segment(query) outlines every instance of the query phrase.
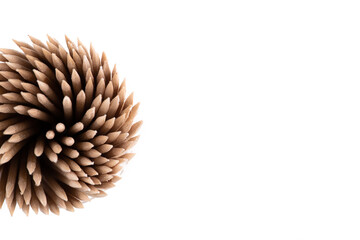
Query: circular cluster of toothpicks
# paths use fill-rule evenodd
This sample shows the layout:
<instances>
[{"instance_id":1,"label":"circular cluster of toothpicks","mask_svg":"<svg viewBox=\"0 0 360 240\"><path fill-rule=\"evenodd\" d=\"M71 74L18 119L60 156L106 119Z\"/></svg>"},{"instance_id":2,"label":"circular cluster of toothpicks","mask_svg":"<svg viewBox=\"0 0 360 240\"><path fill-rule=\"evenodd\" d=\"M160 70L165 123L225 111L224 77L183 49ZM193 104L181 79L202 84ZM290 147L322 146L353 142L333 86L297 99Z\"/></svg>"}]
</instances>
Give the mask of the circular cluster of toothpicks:
<instances>
[{"instance_id":1,"label":"circular cluster of toothpicks","mask_svg":"<svg viewBox=\"0 0 360 240\"><path fill-rule=\"evenodd\" d=\"M31 36L31 44L15 41L20 50L7 49L1 48L0 59L0 208L5 201L12 215L17 206L27 214L31 208L37 214L39 210L47 215L50 211L58 215L61 208L71 211L83 207L83 203L95 197L102 197L106 195L105 190L114 186L115 182L119 180L123 168L134 155L129 151L136 143L139 137L137 133L142 123L134 120L140 104L133 104L133 94L126 95L125 80L120 83L116 67L111 70L105 54L99 56L90 44L90 51L78 40L77 45L65 36L66 46L64 47L50 35L45 43Z\"/></svg>"}]
</instances>

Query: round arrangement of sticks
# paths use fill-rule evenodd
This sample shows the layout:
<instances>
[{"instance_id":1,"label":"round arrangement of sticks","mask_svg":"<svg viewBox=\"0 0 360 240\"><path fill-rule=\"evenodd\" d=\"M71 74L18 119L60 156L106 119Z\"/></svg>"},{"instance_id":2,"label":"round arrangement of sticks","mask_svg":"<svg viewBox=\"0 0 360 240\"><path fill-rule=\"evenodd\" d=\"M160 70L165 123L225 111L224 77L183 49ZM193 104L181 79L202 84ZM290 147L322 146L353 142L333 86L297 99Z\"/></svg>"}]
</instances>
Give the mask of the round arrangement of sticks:
<instances>
[{"instance_id":1,"label":"round arrangement of sticks","mask_svg":"<svg viewBox=\"0 0 360 240\"><path fill-rule=\"evenodd\" d=\"M101 197L106 195L104 190L113 187L126 163L135 155L128 150L134 146L139 138L136 134L143 121L133 122L140 104L133 104L133 93L126 97L125 80L120 84L116 67L110 69L106 55L99 56L90 45L90 52L80 41L76 44L66 37L67 50L55 39L49 36L46 44L31 36L31 44L15 41L21 51L10 49L0 49L0 208L5 200L12 216L17 204L28 216L30 206L36 214L39 210L47 215L50 211L59 215L59 207L70 211L84 207L82 203L88 201L93 197Z\"/></svg>"}]
</instances>

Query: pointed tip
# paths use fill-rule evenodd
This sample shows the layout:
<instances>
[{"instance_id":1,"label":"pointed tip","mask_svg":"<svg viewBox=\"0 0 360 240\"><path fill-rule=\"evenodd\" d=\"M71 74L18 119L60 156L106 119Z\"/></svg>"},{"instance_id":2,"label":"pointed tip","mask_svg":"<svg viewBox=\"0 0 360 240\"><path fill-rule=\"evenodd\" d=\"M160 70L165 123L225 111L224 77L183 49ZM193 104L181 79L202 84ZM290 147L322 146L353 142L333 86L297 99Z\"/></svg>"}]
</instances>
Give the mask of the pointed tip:
<instances>
[{"instance_id":1,"label":"pointed tip","mask_svg":"<svg viewBox=\"0 0 360 240\"><path fill-rule=\"evenodd\" d=\"M78 36L77 38L78 46L83 46L84 45L79 38Z\"/></svg>"},{"instance_id":2,"label":"pointed tip","mask_svg":"<svg viewBox=\"0 0 360 240\"><path fill-rule=\"evenodd\" d=\"M0 165L4 164L10 161L11 159L8 154L5 153L5 154L1 156L0 163Z\"/></svg>"},{"instance_id":3,"label":"pointed tip","mask_svg":"<svg viewBox=\"0 0 360 240\"><path fill-rule=\"evenodd\" d=\"M36 80L39 86L39 87L43 87L47 84L39 80Z\"/></svg>"},{"instance_id":4,"label":"pointed tip","mask_svg":"<svg viewBox=\"0 0 360 240\"><path fill-rule=\"evenodd\" d=\"M103 62L107 61L107 56L105 52L102 52L102 57L101 58Z\"/></svg>"},{"instance_id":5,"label":"pointed tip","mask_svg":"<svg viewBox=\"0 0 360 240\"><path fill-rule=\"evenodd\" d=\"M12 126L10 126L4 130L3 134L6 135L10 135L15 133L15 128Z\"/></svg>"},{"instance_id":6,"label":"pointed tip","mask_svg":"<svg viewBox=\"0 0 360 240\"><path fill-rule=\"evenodd\" d=\"M65 129L65 125L64 124L60 122L61 123L58 123L55 127L56 131L60 133L64 131Z\"/></svg>"},{"instance_id":7,"label":"pointed tip","mask_svg":"<svg viewBox=\"0 0 360 240\"><path fill-rule=\"evenodd\" d=\"M22 195L23 195L26 189L26 182L19 182L18 184L21 196Z\"/></svg>"},{"instance_id":8,"label":"pointed tip","mask_svg":"<svg viewBox=\"0 0 360 240\"><path fill-rule=\"evenodd\" d=\"M47 139L51 140L52 139L55 137L55 132L52 130L48 130L45 135Z\"/></svg>"},{"instance_id":9,"label":"pointed tip","mask_svg":"<svg viewBox=\"0 0 360 240\"><path fill-rule=\"evenodd\" d=\"M40 175L36 175L36 177L34 174L33 179L34 181L36 186L40 186L40 185L42 181L42 179Z\"/></svg>"},{"instance_id":10,"label":"pointed tip","mask_svg":"<svg viewBox=\"0 0 360 240\"><path fill-rule=\"evenodd\" d=\"M15 206L14 208L9 209L11 217L12 216L13 216L15 210Z\"/></svg>"},{"instance_id":11,"label":"pointed tip","mask_svg":"<svg viewBox=\"0 0 360 240\"><path fill-rule=\"evenodd\" d=\"M36 40L38 39L30 35L28 35L28 36L33 43L35 42L33 41L38 41Z\"/></svg>"},{"instance_id":12,"label":"pointed tip","mask_svg":"<svg viewBox=\"0 0 360 240\"><path fill-rule=\"evenodd\" d=\"M126 78L124 78L119 88L119 90L124 88L125 90L126 88Z\"/></svg>"},{"instance_id":13,"label":"pointed tip","mask_svg":"<svg viewBox=\"0 0 360 240\"><path fill-rule=\"evenodd\" d=\"M83 89L78 93L78 97L80 94L81 97L85 97L86 95L85 96L85 91Z\"/></svg>"},{"instance_id":14,"label":"pointed tip","mask_svg":"<svg viewBox=\"0 0 360 240\"><path fill-rule=\"evenodd\" d=\"M68 201L68 198L65 192L62 192L59 197L66 202Z\"/></svg>"},{"instance_id":15,"label":"pointed tip","mask_svg":"<svg viewBox=\"0 0 360 240\"><path fill-rule=\"evenodd\" d=\"M34 153L36 157L40 157L42 155L43 151L39 151L41 150L35 148L34 151Z\"/></svg>"},{"instance_id":16,"label":"pointed tip","mask_svg":"<svg viewBox=\"0 0 360 240\"><path fill-rule=\"evenodd\" d=\"M71 100L69 96L65 96L63 99L63 103L71 104Z\"/></svg>"},{"instance_id":17,"label":"pointed tip","mask_svg":"<svg viewBox=\"0 0 360 240\"><path fill-rule=\"evenodd\" d=\"M28 162L27 167L27 169L30 175L32 175L34 172L36 168L36 164L34 163L29 164Z\"/></svg>"},{"instance_id":18,"label":"pointed tip","mask_svg":"<svg viewBox=\"0 0 360 240\"><path fill-rule=\"evenodd\" d=\"M140 102L138 102L132 107L135 108L139 108L140 104Z\"/></svg>"},{"instance_id":19,"label":"pointed tip","mask_svg":"<svg viewBox=\"0 0 360 240\"><path fill-rule=\"evenodd\" d=\"M7 184L5 190L6 194L5 195L6 198L9 198L13 192L14 190L12 186L11 188L11 186Z\"/></svg>"}]
</instances>

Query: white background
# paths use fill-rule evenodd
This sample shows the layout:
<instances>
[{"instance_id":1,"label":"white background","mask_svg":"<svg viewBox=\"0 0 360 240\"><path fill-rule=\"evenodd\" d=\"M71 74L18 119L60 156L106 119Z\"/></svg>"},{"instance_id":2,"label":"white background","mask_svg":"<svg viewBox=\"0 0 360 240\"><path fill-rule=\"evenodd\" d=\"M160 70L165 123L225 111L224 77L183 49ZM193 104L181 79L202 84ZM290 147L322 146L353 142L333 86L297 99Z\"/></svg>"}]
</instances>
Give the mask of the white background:
<instances>
[{"instance_id":1,"label":"white background","mask_svg":"<svg viewBox=\"0 0 360 240\"><path fill-rule=\"evenodd\" d=\"M65 46L64 33L74 40L78 37L87 45L92 42L97 50L106 52L111 64L117 64L121 76L127 78L128 89L135 92L135 100L141 102L139 119L144 120L140 141L135 149L137 154L129 164L116 188L110 190L107 197L93 200L74 213L62 211L60 216L31 215L27 217L18 209L12 218L4 205L0 213L0 239L154 239L158 240L187 239L360 239L360 7L357 1L110 1L5 1L1 1L0 47L16 48L10 39L27 40L27 33L45 41L47 33L60 40Z\"/></svg>"}]
</instances>

